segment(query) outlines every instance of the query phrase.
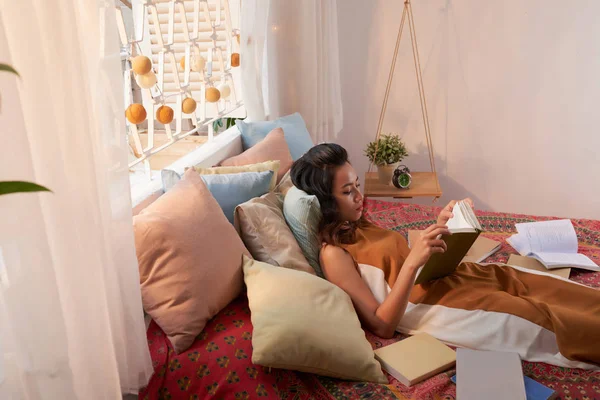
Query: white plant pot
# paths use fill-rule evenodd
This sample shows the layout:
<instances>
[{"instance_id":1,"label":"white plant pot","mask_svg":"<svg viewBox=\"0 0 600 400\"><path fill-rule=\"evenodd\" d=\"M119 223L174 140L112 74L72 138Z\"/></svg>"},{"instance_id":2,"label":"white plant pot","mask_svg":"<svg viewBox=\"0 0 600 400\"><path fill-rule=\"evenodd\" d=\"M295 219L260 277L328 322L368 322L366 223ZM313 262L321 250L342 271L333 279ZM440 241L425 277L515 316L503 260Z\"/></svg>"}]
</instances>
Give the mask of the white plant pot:
<instances>
[{"instance_id":1,"label":"white plant pot","mask_svg":"<svg viewBox=\"0 0 600 400\"><path fill-rule=\"evenodd\" d=\"M394 171L400 163L398 162L399 163L389 164L377 167L379 181L383 184L392 185L391 180L393 176Z\"/></svg>"}]
</instances>

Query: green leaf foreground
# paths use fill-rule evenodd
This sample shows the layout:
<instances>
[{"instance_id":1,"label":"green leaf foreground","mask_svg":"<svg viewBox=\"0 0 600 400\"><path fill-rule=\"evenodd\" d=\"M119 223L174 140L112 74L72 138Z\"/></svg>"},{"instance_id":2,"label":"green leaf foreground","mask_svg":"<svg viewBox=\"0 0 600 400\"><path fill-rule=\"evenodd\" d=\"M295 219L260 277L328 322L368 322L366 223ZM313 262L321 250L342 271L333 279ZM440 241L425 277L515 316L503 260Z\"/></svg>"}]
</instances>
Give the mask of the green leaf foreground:
<instances>
[{"instance_id":1,"label":"green leaf foreground","mask_svg":"<svg viewBox=\"0 0 600 400\"><path fill-rule=\"evenodd\" d=\"M4 71L12 73L20 77L19 73L11 66L7 64L0 63L0 71Z\"/></svg>"},{"instance_id":2,"label":"green leaf foreground","mask_svg":"<svg viewBox=\"0 0 600 400\"><path fill-rule=\"evenodd\" d=\"M0 195L4 195L8 194L24 192L43 192L41 191L53 192L45 187L31 182L21 181L0 181Z\"/></svg>"}]
</instances>

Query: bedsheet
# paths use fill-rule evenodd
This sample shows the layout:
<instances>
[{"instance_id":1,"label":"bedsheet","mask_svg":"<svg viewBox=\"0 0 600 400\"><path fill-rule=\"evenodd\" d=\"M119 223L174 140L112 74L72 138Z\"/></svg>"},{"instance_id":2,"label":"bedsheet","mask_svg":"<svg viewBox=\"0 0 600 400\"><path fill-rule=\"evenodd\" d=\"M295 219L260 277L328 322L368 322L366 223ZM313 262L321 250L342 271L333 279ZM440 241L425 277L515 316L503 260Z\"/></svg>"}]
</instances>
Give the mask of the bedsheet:
<instances>
[{"instance_id":1,"label":"bedsheet","mask_svg":"<svg viewBox=\"0 0 600 400\"><path fill-rule=\"evenodd\" d=\"M285 399L456 399L455 385L449 379L456 371L446 371L410 388L406 387L390 376L390 385L383 385L360 382L351 382L291 371L265 368L251 364L251 348L252 327L246 295L242 294L215 317L198 337L191 348L179 355L175 354L162 330L153 321L147 331L147 335L155 373L147 387L139 393L141 399ZM555 390L561 399L600 399L600 373L576 369L563 368L541 363L522 362L524 374ZM409 229L424 229L435 220L441 208L367 199L365 203L366 217L379 226L406 234ZM553 218L482 211L476 210L477 215L484 228L484 236L502 242L502 248L484 262L506 262L510 254L516 253L504 240L515 232L514 223L551 219ZM600 264L600 220L572 219L579 241L579 251ZM570 279L600 290L600 273L572 270ZM400 334L389 340L381 339L367 332L366 337L375 349L406 338Z\"/></svg>"}]
</instances>

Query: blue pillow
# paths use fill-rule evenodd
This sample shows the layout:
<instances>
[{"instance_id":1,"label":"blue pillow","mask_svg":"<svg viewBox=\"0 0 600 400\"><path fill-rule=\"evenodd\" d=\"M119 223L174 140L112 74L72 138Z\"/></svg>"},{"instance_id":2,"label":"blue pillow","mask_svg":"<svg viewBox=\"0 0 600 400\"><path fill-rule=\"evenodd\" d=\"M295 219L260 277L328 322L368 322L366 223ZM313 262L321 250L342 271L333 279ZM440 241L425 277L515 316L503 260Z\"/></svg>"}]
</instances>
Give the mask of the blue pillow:
<instances>
[{"instance_id":1,"label":"blue pillow","mask_svg":"<svg viewBox=\"0 0 600 400\"><path fill-rule=\"evenodd\" d=\"M319 224L322 218L322 215L318 199L314 195L310 195L292 185L285 195L283 209L284 217L298 244L307 260L318 276L325 277L320 266L319 255L321 244L319 237Z\"/></svg>"},{"instance_id":2,"label":"blue pillow","mask_svg":"<svg viewBox=\"0 0 600 400\"><path fill-rule=\"evenodd\" d=\"M233 224L235 207L255 197L259 197L268 192L270 187L273 171L265 171L261 172L250 172L230 174L201 175L209 190L223 211L228 220Z\"/></svg>"},{"instance_id":3,"label":"blue pillow","mask_svg":"<svg viewBox=\"0 0 600 400\"><path fill-rule=\"evenodd\" d=\"M255 145L265 138L269 132L278 127L282 128L284 132L284 136L293 160L295 161L299 158L314 145L303 119L299 113L290 114L273 121L248 122L241 120L236 120L236 125L241 133L243 148L245 150Z\"/></svg>"}]
</instances>

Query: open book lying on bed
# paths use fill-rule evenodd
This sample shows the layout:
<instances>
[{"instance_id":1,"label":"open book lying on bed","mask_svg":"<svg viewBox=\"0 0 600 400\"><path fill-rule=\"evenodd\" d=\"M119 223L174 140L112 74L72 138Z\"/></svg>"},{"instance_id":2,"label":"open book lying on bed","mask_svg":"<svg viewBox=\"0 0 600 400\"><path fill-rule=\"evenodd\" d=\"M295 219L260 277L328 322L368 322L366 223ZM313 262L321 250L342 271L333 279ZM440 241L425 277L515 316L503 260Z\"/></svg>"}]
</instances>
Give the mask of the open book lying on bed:
<instances>
[{"instance_id":1,"label":"open book lying on bed","mask_svg":"<svg viewBox=\"0 0 600 400\"><path fill-rule=\"evenodd\" d=\"M436 253L432 255L427 263L418 271L415 285L443 277L452 273L464 258L482 231L482 227L469 204L463 201L458 201L452 210L453 216L447 223L448 228L452 234L448 235L442 235L441 239L445 241L448 249L443 253Z\"/></svg>"},{"instance_id":2,"label":"open book lying on bed","mask_svg":"<svg viewBox=\"0 0 600 400\"><path fill-rule=\"evenodd\" d=\"M532 257L539 261L548 269L571 267L586 269L592 271L600 271L600 267L588 257L578 253L578 239L572 223L569 219L564 219L560 220L555 220L526 223L520 223L515 225L518 233L506 239L507 241L520 255Z\"/></svg>"}]
</instances>

